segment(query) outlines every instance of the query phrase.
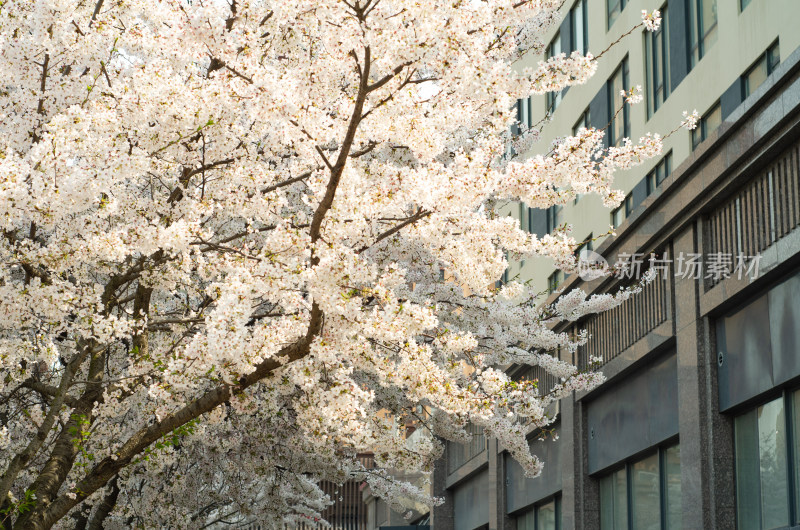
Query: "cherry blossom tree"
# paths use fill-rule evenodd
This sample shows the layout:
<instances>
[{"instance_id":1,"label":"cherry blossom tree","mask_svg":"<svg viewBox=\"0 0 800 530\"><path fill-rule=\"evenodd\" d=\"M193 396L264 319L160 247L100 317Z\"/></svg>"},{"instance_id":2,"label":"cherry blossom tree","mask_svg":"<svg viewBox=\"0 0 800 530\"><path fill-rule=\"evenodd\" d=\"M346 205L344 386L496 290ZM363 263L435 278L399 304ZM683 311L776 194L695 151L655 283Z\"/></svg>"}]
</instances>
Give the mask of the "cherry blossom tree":
<instances>
[{"instance_id":1,"label":"cherry blossom tree","mask_svg":"<svg viewBox=\"0 0 800 530\"><path fill-rule=\"evenodd\" d=\"M594 56L559 55L533 68L518 68L520 56L543 52L542 34L557 20L561 0L2 0L0 9L0 405L0 528L200 527L208 515L235 511L276 527L292 521L317 521L328 500L316 483L360 478L399 510L409 500L432 502L423 491L393 480L385 469L429 471L448 440L464 440L467 422L482 426L534 476L543 466L528 450L525 433L550 423L547 404L603 380L551 355L559 348L572 351L589 338L553 332L553 325L615 306L633 291L590 297L576 289L552 305L542 305L542 295L515 281L496 288L510 256L544 255L572 271L574 240L566 233L537 237L519 229L518 221L497 215L494 205L510 200L544 208L580 193L597 193L611 206L622 198L613 188L612 174L661 152L657 135L603 150L603 130L583 129L540 156L520 159L509 153L526 151L542 123L512 140L516 99L587 81L597 67ZM539 365L562 381L554 389L511 380L499 367L512 363ZM402 427L409 419L425 432L409 443ZM356 454L374 452L376 468L364 469ZM643 17L650 29L658 26L657 14Z\"/></svg>"}]
</instances>

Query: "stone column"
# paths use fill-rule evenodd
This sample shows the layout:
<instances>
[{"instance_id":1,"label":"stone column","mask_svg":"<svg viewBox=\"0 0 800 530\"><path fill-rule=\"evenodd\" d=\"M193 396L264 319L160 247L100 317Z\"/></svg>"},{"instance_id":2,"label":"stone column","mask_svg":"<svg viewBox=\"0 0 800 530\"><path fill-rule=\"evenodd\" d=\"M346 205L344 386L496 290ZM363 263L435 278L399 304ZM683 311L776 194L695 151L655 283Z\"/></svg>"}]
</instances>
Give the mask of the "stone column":
<instances>
[{"instance_id":1,"label":"stone column","mask_svg":"<svg viewBox=\"0 0 800 530\"><path fill-rule=\"evenodd\" d=\"M444 498L444 503L433 508L431 512L430 524L432 529L441 530L454 530L454 501L452 492L446 489L447 471L447 448L442 455L435 463L432 479L432 490L435 497Z\"/></svg>"},{"instance_id":2,"label":"stone column","mask_svg":"<svg viewBox=\"0 0 800 530\"><path fill-rule=\"evenodd\" d=\"M734 511L733 452L731 423L729 418L720 415L717 387L717 363L708 317L700 317L699 298L703 292L703 280L675 277L673 302L678 370L678 403L680 442L683 526L685 530L726 529L735 527ZM673 240L672 251L673 259L683 254L702 252L702 231L699 220L695 225L690 225Z\"/></svg>"}]
</instances>

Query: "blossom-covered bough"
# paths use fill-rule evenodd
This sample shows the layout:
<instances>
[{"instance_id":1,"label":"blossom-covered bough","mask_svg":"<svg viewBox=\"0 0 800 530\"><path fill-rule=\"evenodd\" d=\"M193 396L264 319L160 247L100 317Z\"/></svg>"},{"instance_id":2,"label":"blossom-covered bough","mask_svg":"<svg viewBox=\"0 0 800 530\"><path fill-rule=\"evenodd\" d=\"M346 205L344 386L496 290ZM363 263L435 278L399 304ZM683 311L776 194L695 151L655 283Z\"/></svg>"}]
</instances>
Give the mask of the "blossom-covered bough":
<instances>
[{"instance_id":1,"label":"blossom-covered bough","mask_svg":"<svg viewBox=\"0 0 800 530\"><path fill-rule=\"evenodd\" d=\"M4 0L0 5L0 429L0 528L198 527L235 512L278 528L288 521L316 521L327 502L316 481L362 478L396 507L425 494L392 480L382 469L430 470L446 439L463 441L467 422L483 426L533 475L542 468L525 443L526 432L549 423L545 407L575 389L588 389L602 380L548 354L588 340L550 331L553 324L612 307L632 292L591 297L574 290L553 306L540 306L540 296L518 282L494 288L507 265L505 255L547 255L568 270L574 267L573 240L564 234L539 238L521 231L516 220L495 215L492 203L520 200L541 208L580 193L599 193L610 205L622 198L612 187L612 174L661 151L657 136L602 151L602 130L583 129L544 155L517 161L506 154L516 99L586 81L597 65L591 56L558 56L531 70L514 70L521 53L544 49L539 37L556 19L561 0L228 0ZM511 363L539 364L562 381L555 389L513 382L497 367ZM411 417L425 433L409 444L400 425ZM377 469L364 470L355 455L374 452Z\"/></svg>"}]
</instances>

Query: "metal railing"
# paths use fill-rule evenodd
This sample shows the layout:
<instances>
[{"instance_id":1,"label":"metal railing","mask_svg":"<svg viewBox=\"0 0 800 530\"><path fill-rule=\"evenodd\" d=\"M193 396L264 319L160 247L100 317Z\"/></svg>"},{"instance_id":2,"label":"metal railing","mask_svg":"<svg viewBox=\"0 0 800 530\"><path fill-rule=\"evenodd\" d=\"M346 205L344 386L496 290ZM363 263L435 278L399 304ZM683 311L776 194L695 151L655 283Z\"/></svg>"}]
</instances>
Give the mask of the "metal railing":
<instances>
[{"instance_id":1,"label":"metal railing","mask_svg":"<svg viewBox=\"0 0 800 530\"><path fill-rule=\"evenodd\" d=\"M546 371L543 367L536 365L538 366L526 366L512 378L516 381L528 380L526 381L537 381L537 386L540 395L544 395L550 392L556 384L560 384L560 379ZM556 357L561 358L561 354L557 354Z\"/></svg>"},{"instance_id":2,"label":"metal railing","mask_svg":"<svg viewBox=\"0 0 800 530\"><path fill-rule=\"evenodd\" d=\"M471 460L482 453L486 448L486 442L484 433L482 427L470 424L464 429L471 435L470 442L463 444L447 441L447 458L448 472L451 473Z\"/></svg>"},{"instance_id":3,"label":"metal railing","mask_svg":"<svg viewBox=\"0 0 800 530\"><path fill-rule=\"evenodd\" d=\"M719 207L706 217L704 238L706 255L719 254L730 256L732 270L736 267L738 256L751 257L758 255L800 225L800 144L794 143ZM709 289L725 278L724 274L706 278L706 288Z\"/></svg>"},{"instance_id":4,"label":"metal railing","mask_svg":"<svg viewBox=\"0 0 800 530\"><path fill-rule=\"evenodd\" d=\"M669 299L670 295L670 284L667 275L658 277L645 286L641 292L633 295L620 305L612 309L592 316L577 327L584 328L590 333L588 343L578 348L578 368L582 370L587 369L590 357L598 357L603 360L599 364L604 365L642 338L659 325L667 321L670 317Z\"/></svg>"}]
</instances>

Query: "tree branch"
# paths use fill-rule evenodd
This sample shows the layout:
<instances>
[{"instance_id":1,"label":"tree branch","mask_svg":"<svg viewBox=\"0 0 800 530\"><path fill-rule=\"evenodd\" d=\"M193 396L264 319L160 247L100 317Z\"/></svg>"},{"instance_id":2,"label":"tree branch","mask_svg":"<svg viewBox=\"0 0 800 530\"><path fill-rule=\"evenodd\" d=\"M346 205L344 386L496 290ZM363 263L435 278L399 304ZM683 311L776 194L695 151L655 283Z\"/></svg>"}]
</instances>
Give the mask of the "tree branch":
<instances>
[{"instance_id":1,"label":"tree branch","mask_svg":"<svg viewBox=\"0 0 800 530\"><path fill-rule=\"evenodd\" d=\"M57 391L50 405L47 415L35 434L23 451L17 454L10 462L0 481L0 499L5 499L16 477L33 458L42 446L48 435L52 429L64 403L67 391L77 370L89 354L89 346L81 349L78 353L66 367Z\"/></svg>"},{"instance_id":2,"label":"tree branch","mask_svg":"<svg viewBox=\"0 0 800 530\"><path fill-rule=\"evenodd\" d=\"M379 235L372 244L363 247L356 252L360 254L381 241L395 234L407 226L408 226L425 217L429 216L432 212L422 209L420 209L417 213L397 225Z\"/></svg>"}]
</instances>

